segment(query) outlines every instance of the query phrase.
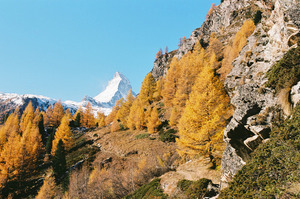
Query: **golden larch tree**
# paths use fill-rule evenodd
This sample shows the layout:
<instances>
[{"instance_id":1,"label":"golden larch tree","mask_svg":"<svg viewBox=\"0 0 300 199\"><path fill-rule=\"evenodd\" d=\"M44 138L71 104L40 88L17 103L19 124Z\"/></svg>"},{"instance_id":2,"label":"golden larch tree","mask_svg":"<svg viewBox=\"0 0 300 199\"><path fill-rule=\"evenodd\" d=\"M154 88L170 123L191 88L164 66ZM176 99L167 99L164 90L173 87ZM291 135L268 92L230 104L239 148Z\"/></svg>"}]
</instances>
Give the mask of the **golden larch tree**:
<instances>
[{"instance_id":1,"label":"golden larch tree","mask_svg":"<svg viewBox=\"0 0 300 199\"><path fill-rule=\"evenodd\" d=\"M118 120L117 119L113 119L115 120L112 122L111 128L111 132L115 132L120 130L120 124Z\"/></svg>"},{"instance_id":2,"label":"golden larch tree","mask_svg":"<svg viewBox=\"0 0 300 199\"><path fill-rule=\"evenodd\" d=\"M52 147L51 154L54 155L57 147L57 145L60 139L63 141L64 146L66 150L70 150L73 147L74 141L71 131L71 130L69 126L69 120L67 116L64 116L62 119L61 123L56 132L55 135L54 139L52 143Z\"/></svg>"},{"instance_id":3,"label":"golden larch tree","mask_svg":"<svg viewBox=\"0 0 300 199\"><path fill-rule=\"evenodd\" d=\"M116 118L124 128L128 128L128 118L130 113L130 109L133 103L134 99L133 95L131 90L130 90L126 98L126 101L121 104L119 109L116 115Z\"/></svg>"},{"instance_id":4,"label":"golden larch tree","mask_svg":"<svg viewBox=\"0 0 300 199\"><path fill-rule=\"evenodd\" d=\"M35 199L53 199L56 195L55 186L56 188L55 179L52 171L48 171L45 178L44 178L42 187L40 189L37 196L36 195Z\"/></svg>"},{"instance_id":5,"label":"golden larch tree","mask_svg":"<svg viewBox=\"0 0 300 199\"><path fill-rule=\"evenodd\" d=\"M49 105L46 111L44 123L45 126L49 127L51 122L50 122L52 114L53 114L53 105L51 105L53 104Z\"/></svg>"},{"instance_id":6,"label":"golden larch tree","mask_svg":"<svg viewBox=\"0 0 300 199\"><path fill-rule=\"evenodd\" d=\"M3 188L7 182L11 180L15 180L19 175L21 172L21 158L22 150L21 139L21 135L16 133L16 134L11 135L9 136L7 141L4 145L1 151L0 156L0 188Z\"/></svg>"},{"instance_id":7,"label":"golden larch tree","mask_svg":"<svg viewBox=\"0 0 300 199\"><path fill-rule=\"evenodd\" d=\"M20 129L23 133L26 129L28 123L29 125L29 122L33 123L34 117L34 109L31 101L30 101L22 114L20 121Z\"/></svg>"},{"instance_id":8,"label":"golden larch tree","mask_svg":"<svg viewBox=\"0 0 300 199\"><path fill-rule=\"evenodd\" d=\"M64 109L62 105L61 101L57 101L54 105L53 109L51 111L51 105L48 109L50 110L46 112L47 115L47 122L49 126L57 128L60 124L61 120L65 114Z\"/></svg>"},{"instance_id":9,"label":"golden larch tree","mask_svg":"<svg viewBox=\"0 0 300 199\"><path fill-rule=\"evenodd\" d=\"M183 114L178 124L180 138L177 141L179 148L179 153L181 156L189 158L198 154L203 155L212 155L222 144L223 131L226 125L225 116L229 108L229 97L227 96L223 86L212 70L210 64L205 64L205 66L197 78L196 83L193 88Z\"/></svg>"},{"instance_id":10,"label":"golden larch tree","mask_svg":"<svg viewBox=\"0 0 300 199\"><path fill-rule=\"evenodd\" d=\"M30 120L29 122L26 126L26 128L22 135L21 142L22 149L20 153L21 157L21 169L23 173L27 173L32 172L34 171L37 165L37 163L38 157L41 151L42 145L41 135L40 135L39 131L38 126L33 123L32 124Z\"/></svg>"},{"instance_id":11,"label":"golden larch tree","mask_svg":"<svg viewBox=\"0 0 300 199\"><path fill-rule=\"evenodd\" d=\"M224 58L222 61L222 65L220 69L218 71L221 75L221 80L224 80L227 75L231 70L233 66L232 65L233 60L238 56L240 52L247 43L247 39L254 31L256 27L252 19L245 21L240 29L236 34L231 45L229 44L224 50Z\"/></svg>"},{"instance_id":12,"label":"golden larch tree","mask_svg":"<svg viewBox=\"0 0 300 199\"><path fill-rule=\"evenodd\" d=\"M179 76L177 80L176 94L175 95L172 102L172 110L170 118L172 118L172 121L173 125L176 125L184 109L187 100L194 84L197 76L203 67L204 60L205 56L205 50L201 47L200 43L196 43L192 52L188 52L187 54L183 56L179 62L180 67L181 67L180 71L181 71ZM171 115L174 114L176 115Z\"/></svg>"},{"instance_id":13,"label":"golden larch tree","mask_svg":"<svg viewBox=\"0 0 300 199\"><path fill-rule=\"evenodd\" d=\"M98 127L102 127L106 125L105 121L105 117L104 113L100 112L98 112L97 117L97 119Z\"/></svg>"},{"instance_id":14,"label":"golden larch tree","mask_svg":"<svg viewBox=\"0 0 300 199\"><path fill-rule=\"evenodd\" d=\"M151 115L149 119L148 118L147 126L148 132L152 134L152 133L156 133L157 132L157 128L158 128L160 124L161 126L161 121L160 121L158 112L156 108L154 107L151 112Z\"/></svg>"},{"instance_id":15,"label":"golden larch tree","mask_svg":"<svg viewBox=\"0 0 300 199\"><path fill-rule=\"evenodd\" d=\"M85 108L86 108L83 113L82 116L82 126L84 126L88 128L90 128L95 127L96 123L96 120L95 120L92 108L92 105L89 103L88 103Z\"/></svg>"},{"instance_id":16,"label":"golden larch tree","mask_svg":"<svg viewBox=\"0 0 300 199\"><path fill-rule=\"evenodd\" d=\"M20 133L19 124L19 109L16 109L13 113L9 115L5 123L0 129L0 151L5 143L6 143L9 136L18 134Z\"/></svg>"},{"instance_id":17,"label":"golden larch tree","mask_svg":"<svg viewBox=\"0 0 300 199\"><path fill-rule=\"evenodd\" d=\"M156 82L156 86L155 91L153 95L154 100L157 101L161 100L162 98L163 82L163 77L160 77Z\"/></svg>"},{"instance_id":18,"label":"golden larch tree","mask_svg":"<svg viewBox=\"0 0 300 199\"><path fill-rule=\"evenodd\" d=\"M111 113L106 117L105 122L107 125L111 124L116 117L117 114L120 108L124 102L124 100L122 97L121 99L117 101Z\"/></svg>"},{"instance_id":19,"label":"golden larch tree","mask_svg":"<svg viewBox=\"0 0 300 199\"><path fill-rule=\"evenodd\" d=\"M136 112L138 108L138 99L134 100L134 101L130 109L130 112L128 116L127 122L127 126L130 130L134 130L135 128L136 119L137 115L137 112Z\"/></svg>"},{"instance_id":20,"label":"golden larch tree","mask_svg":"<svg viewBox=\"0 0 300 199\"><path fill-rule=\"evenodd\" d=\"M144 106L148 105L152 103L154 99L153 95L155 91L156 85L156 83L152 75L152 73L148 73L144 79L141 86L140 92L138 96L139 99Z\"/></svg>"},{"instance_id":21,"label":"golden larch tree","mask_svg":"<svg viewBox=\"0 0 300 199\"><path fill-rule=\"evenodd\" d=\"M178 60L176 57L174 57L171 62L170 66L166 75L163 85L162 94L164 101L164 102L167 107L171 107L172 106L172 102L176 92L176 89L178 85L178 81L180 74L180 68Z\"/></svg>"}]
</instances>

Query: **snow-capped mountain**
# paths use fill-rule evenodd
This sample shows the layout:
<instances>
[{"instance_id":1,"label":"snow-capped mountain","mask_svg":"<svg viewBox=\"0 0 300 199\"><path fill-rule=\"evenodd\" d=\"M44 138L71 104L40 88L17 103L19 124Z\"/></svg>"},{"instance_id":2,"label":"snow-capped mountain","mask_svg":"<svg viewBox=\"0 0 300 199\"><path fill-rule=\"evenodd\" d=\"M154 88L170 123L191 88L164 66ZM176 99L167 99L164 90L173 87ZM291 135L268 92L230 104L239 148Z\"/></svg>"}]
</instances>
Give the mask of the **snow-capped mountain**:
<instances>
[{"instance_id":1,"label":"snow-capped mountain","mask_svg":"<svg viewBox=\"0 0 300 199\"><path fill-rule=\"evenodd\" d=\"M89 103L93 106L93 111L95 115L100 111L107 115L110 113L117 100L121 99L122 97L125 99L131 87L129 80L125 76L118 72L116 72L112 80L110 80L105 90L93 98L86 95L81 102L76 102L68 100L62 103L65 109L70 109L71 113L75 113L79 107L84 108ZM22 112L31 100L31 102L35 108L40 107L40 109L46 111L49 106L55 104L58 100L43 96L39 95L31 95L29 94L21 95L13 93L0 93L0 121L5 115L10 113L14 111L18 106Z\"/></svg>"},{"instance_id":2,"label":"snow-capped mountain","mask_svg":"<svg viewBox=\"0 0 300 199\"><path fill-rule=\"evenodd\" d=\"M113 79L109 81L108 85L103 92L102 92L95 97L93 99L97 102L107 106L110 107L115 105L116 101L122 98L124 98L125 99L130 89L131 90L132 89L131 85L129 81L125 76L118 72L117 71L114 75Z\"/></svg>"}]
</instances>

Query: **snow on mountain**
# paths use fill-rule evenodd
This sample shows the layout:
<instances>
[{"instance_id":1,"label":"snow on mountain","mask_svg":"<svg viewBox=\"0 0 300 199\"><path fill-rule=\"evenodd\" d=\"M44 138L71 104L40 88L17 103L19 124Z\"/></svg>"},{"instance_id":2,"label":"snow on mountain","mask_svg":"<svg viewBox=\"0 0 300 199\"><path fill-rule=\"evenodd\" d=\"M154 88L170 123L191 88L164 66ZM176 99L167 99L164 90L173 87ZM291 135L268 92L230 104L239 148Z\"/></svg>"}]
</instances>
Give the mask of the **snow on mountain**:
<instances>
[{"instance_id":1,"label":"snow on mountain","mask_svg":"<svg viewBox=\"0 0 300 199\"><path fill-rule=\"evenodd\" d=\"M95 117L99 111L100 111L107 115L111 112L114 105L115 105L116 101L123 97L125 99L131 87L129 80L125 76L118 72L116 72L112 80L108 84L104 91L102 92L94 98L87 96L85 96L81 102L76 102L68 100L62 103L64 109L70 109L71 113L75 113L80 106L83 110L85 107L89 102L91 104ZM35 95L27 94L21 95L13 93L0 93L0 120L5 115L11 113L15 108L19 107L22 112L30 101L31 101L35 108L39 107L45 111L50 105L54 105L58 100L43 96L39 95Z\"/></svg>"},{"instance_id":2,"label":"snow on mountain","mask_svg":"<svg viewBox=\"0 0 300 199\"><path fill-rule=\"evenodd\" d=\"M119 72L116 72L112 80L110 80L107 86L104 91L99 94L96 97L92 98L97 102L103 104L108 105L108 107L112 107L115 105L116 101L122 98L126 99L128 92L132 89L131 85L129 81L124 75Z\"/></svg>"}]
</instances>

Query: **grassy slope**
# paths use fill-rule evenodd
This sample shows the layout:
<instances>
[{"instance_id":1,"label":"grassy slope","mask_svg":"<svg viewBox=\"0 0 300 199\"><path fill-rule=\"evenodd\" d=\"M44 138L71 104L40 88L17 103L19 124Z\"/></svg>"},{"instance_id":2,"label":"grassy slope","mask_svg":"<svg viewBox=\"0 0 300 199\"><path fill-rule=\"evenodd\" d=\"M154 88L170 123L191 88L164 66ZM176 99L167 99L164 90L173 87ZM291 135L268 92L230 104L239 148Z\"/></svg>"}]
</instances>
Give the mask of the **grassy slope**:
<instances>
[{"instance_id":1,"label":"grassy slope","mask_svg":"<svg viewBox=\"0 0 300 199\"><path fill-rule=\"evenodd\" d=\"M299 170L300 154L299 150L300 148L300 104L298 104L291 118L286 119L284 122L280 123L274 127L271 133L270 141L258 147L258 148L252 155L252 160L239 171L232 182L231 182L229 187L222 191L220 198L300 198L300 168Z\"/></svg>"}]
</instances>

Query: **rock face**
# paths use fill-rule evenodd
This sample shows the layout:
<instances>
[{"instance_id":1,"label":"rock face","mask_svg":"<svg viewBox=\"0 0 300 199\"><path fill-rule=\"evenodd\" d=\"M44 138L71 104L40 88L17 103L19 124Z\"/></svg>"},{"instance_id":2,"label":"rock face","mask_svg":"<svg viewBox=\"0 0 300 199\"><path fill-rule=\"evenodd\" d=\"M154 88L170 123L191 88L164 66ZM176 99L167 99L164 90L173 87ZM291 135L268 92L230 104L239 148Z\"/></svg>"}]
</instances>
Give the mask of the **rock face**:
<instances>
[{"instance_id":1,"label":"rock face","mask_svg":"<svg viewBox=\"0 0 300 199\"><path fill-rule=\"evenodd\" d=\"M234 113L224 132L224 140L226 143L226 148L223 154L221 169L222 173L221 178L221 188L225 188L234 176L250 158L250 153L260 144L269 138L270 127L273 114L273 107L278 105L278 101L273 90L263 87L267 80L265 76L267 71L290 49L297 46L299 40L300 16L300 8L299 1L295 0L259 0L255 1L247 0L225 0L218 6L217 6L201 27L193 31L192 35L183 42L183 43L173 55L179 59L189 51L193 49L194 44L200 41L203 47L208 44L210 35L214 32L220 35L219 39L224 46L232 39L241 26L242 22L246 19L252 19L257 10L262 11L262 19L257 25L255 30L248 40L246 45L242 50L237 58L232 63L233 67L231 71L225 79L224 85L228 93L235 108ZM157 60L152 71L156 77L165 75L170 57L166 57ZM295 105L299 100L299 83L291 89L291 99Z\"/></svg>"},{"instance_id":2,"label":"rock face","mask_svg":"<svg viewBox=\"0 0 300 199\"><path fill-rule=\"evenodd\" d=\"M255 31L248 39L248 43L243 49L233 63L233 68L226 78L225 82L225 86L231 98L231 102L236 108L231 120L224 132L224 139L227 145L222 160L222 165L221 188L225 188L229 182L236 173L248 161L250 152L254 150L263 140L268 138L270 130L270 125L272 114L271 108L278 104L277 98L274 95L274 91L264 87L264 84L267 80L265 76L266 72L271 68L273 64L277 61L292 47L295 47L296 43L292 46L289 41L291 36L299 33L299 4L295 1L288 1L278 0L274 2L274 8L268 18L268 13L263 13L262 21L257 26ZM263 5L260 1L259 7L264 9L266 5ZM297 7L297 12L293 11Z\"/></svg>"},{"instance_id":3,"label":"rock face","mask_svg":"<svg viewBox=\"0 0 300 199\"><path fill-rule=\"evenodd\" d=\"M154 62L154 64L153 68L151 72L152 74L156 81L159 77L167 75L166 74L168 69L168 67L172 59L176 53L176 51L171 51L173 52L166 53L158 57Z\"/></svg>"}]
</instances>

